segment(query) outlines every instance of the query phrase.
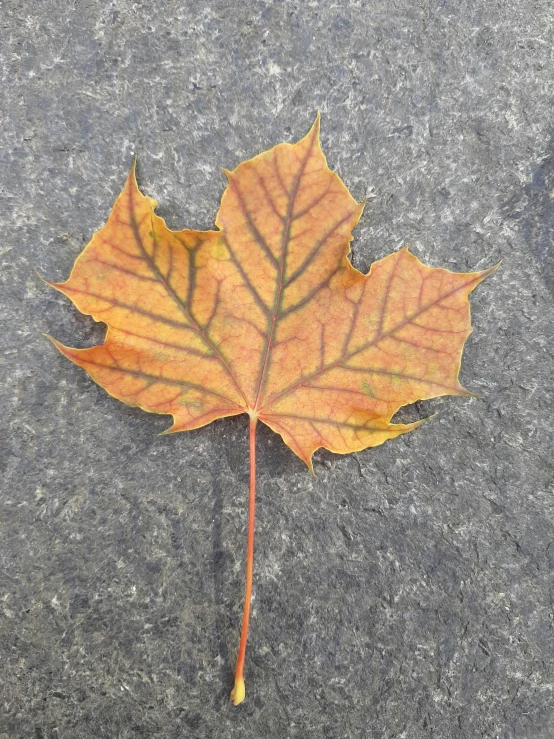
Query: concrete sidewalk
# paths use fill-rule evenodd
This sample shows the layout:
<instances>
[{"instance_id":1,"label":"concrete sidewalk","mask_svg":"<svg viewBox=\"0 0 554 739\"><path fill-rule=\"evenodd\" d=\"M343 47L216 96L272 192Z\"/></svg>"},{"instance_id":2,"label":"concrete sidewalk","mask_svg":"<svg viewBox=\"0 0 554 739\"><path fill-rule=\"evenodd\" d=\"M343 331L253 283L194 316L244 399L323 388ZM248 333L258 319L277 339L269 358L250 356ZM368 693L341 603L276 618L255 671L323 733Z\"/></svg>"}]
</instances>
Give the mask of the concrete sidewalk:
<instances>
[{"instance_id":1,"label":"concrete sidewalk","mask_svg":"<svg viewBox=\"0 0 554 739\"><path fill-rule=\"evenodd\" d=\"M0 154L2 373L0 468L0 739L181 739L478 739L550 739L554 734L554 485L553 445L554 208L554 8L544 0L473 2L212 0L195 2L5 0L1 3L2 145ZM402 410L402 421L438 413L432 421L410 435L348 457L316 452L315 479L272 431L260 428L254 605L247 657L247 700L237 709L228 702L242 613L248 477L247 417L230 418L194 432L160 438L169 421L114 401L42 338L43 331L74 347L100 343L105 328L84 317L36 276L62 280L93 233L104 223L137 153L139 183L172 228L212 228L225 180L221 171L281 141L295 141L306 132L320 108L324 152L357 199L369 198L353 244L355 266L362 269L405 243L426 263L459 271L504 265L471 296L474 331L464 354L461 381L485 400L446 397Z\"/></svg>"}]
</instances>

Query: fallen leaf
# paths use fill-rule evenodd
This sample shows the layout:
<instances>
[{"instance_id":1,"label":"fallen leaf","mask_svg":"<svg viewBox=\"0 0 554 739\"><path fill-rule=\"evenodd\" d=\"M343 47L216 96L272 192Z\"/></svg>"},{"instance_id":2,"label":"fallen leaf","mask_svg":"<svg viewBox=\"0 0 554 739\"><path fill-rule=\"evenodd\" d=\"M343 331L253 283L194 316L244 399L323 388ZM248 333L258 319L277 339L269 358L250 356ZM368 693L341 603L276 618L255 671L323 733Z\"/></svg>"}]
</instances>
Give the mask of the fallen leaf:
<instances>
[{"instance_id":1,"label":"fallen leaf","mask_svg":"<svg viewBox=\"0 0 554 739\"><path fill-rule=\"evenodd\" d=\"M84 349L69 348L52 339L57 348L117 399L146 411L173 415L172 432L196 429L218 418L246 413L250 416L251 472L245 610L232 700L238 705L244 697L244 663L252 582L255 480L255 432L258 419L272 428L312 471L312 453L321 446L337 454L360 451L412 430L424 421L398 425L390 420L401 406L423 399L446 395L471 395L458 381L463 345L471 330L468 295L494 268L469 274L424 266L406 247L373 264L367 276L354 269L348 258L353 230L364 207L353 199L340 177L329 169L319 143L319 116L309 133L295 145L280 144L226 173L228 181L213 231L171 231L154 211L157 202L139 192L133 168L105 226L97 232L75 263L68 281L51 285L70 298L78 309L109 326L104 344Z\"/></svg>"}]
</instances>

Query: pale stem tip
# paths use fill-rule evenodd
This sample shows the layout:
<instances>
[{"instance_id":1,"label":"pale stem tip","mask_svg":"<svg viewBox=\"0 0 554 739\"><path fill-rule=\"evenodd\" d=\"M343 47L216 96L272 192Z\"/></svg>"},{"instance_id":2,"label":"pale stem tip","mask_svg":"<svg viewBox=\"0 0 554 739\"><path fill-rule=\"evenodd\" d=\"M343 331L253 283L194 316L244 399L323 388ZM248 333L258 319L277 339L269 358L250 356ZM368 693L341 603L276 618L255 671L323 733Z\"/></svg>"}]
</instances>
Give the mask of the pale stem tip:
<instances>
[{"instance_id":1,"label":"pale stem tip","mask_svg":"<svg viewBox=\"0 0 554 739\"><path fill-rule=\"evenodd\" d=\"M241 677L235 680L235 685L231 693L230 698L231 702L236 706L240 704L244 700L245 696L245 686L244 679Z\"/></svg>"}]
</instances>

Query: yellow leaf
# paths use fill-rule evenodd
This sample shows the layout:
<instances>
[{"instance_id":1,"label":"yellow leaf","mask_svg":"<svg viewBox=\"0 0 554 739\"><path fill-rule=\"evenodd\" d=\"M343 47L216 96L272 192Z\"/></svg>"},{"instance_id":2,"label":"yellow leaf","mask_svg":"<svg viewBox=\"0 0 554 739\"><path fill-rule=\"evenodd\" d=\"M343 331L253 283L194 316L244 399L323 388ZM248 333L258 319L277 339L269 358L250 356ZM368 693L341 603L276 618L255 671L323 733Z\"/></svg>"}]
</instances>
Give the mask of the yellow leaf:
<instances>
[{"instance_id":1,"label":"yellow leaf","mask_svg":"<svg viewBox=\"0 0 554 739\"><path fill-rule=\"evenodd\" d=\"M253 526L256 421L260 420L281 435L286 444L312 469L312 454L319 446L340 454L362 450L409 431L423 423L397 424L390 421L401 405L441 395L471 395L458 382L463 345L471 330L468 294L495 269L463 274L427 267L405 248L373 264L367 276L355 269L348 258L353 229L362 214L363 204L355 202L338 175L329 170L319 142L319 116L309 133L295 145L281 144L227 172L228 182L216 220L217 231L171 231L154 211L157 202L139 192L133 168L108 220L77 259L68 281L52 285L71 299L80 311L109 326L104 344L86 349L68 348L53 340L60 351L83 369L115 398L150 412L173 415L172 432L199 428L218 418L247 412L251 420L251 531ZM245 697L241 671L237 671L236 703ZM249 579L251 587L251 543L249 537ZM246 638L243 627L242 663Z\"/></svg>"}]
</instances>

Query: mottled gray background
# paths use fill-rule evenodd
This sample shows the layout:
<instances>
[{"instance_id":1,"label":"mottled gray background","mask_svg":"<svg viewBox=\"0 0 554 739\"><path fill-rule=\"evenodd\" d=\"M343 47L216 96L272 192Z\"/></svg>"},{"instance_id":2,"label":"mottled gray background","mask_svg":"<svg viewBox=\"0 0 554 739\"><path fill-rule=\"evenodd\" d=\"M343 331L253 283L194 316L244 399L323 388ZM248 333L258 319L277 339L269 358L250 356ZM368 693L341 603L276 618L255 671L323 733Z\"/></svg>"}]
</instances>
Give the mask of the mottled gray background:
<instances>
[{"instance_id":1,"label":"mottled gray background","mask_svg":"<svg viewBox=\"0 0 554 739\"><path fill-rule=\"evenodd\" d=\"M546 0L207 1L4 0L0 3L2 94L1 198L2 206L2 394L0 588L0 739L166 739L189 738L546 739L554 736L554 497L552 456L554 272L554 7ZM439 413L420 430L370 451L343 457L317 452L315 479L271 431L260 429L255 596L247 665L247 701L237 709L228 702L242 609L246 533L247 419L222 420L195 432L160 438L169 419L128 408L109 397L40 336L46 330L73 347L101 342L103 330L39 280L35 268L50 279L63 279L92 233L103 224L137 152L139 181L172 227L211 228L224 185L220 167L230 167L274 144L303 136L320 108L324 151L357 198L369 198L354 244L354 262L360 269L407 242L426 263L458 270L504 265L472 295L474 332L465 351L461 380L484 399L444 398L403 410L404 419Z\"/></svg>"}]
</instances>

